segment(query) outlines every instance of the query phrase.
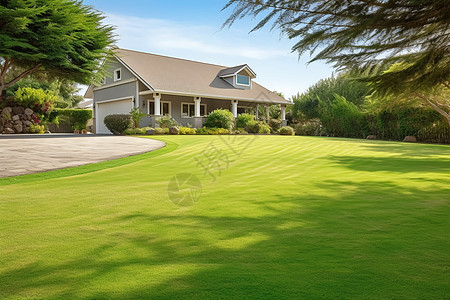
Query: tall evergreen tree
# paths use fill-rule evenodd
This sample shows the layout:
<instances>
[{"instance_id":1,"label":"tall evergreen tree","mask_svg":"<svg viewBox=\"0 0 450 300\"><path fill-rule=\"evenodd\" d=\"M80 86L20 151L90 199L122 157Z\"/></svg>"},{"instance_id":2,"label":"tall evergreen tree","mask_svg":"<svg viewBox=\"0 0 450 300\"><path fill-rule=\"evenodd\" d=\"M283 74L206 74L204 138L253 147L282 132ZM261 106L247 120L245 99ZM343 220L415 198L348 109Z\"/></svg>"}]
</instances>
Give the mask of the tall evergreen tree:
<instances>
[{"instance_id":1,"label":"tall evergreen tree","mask_svg":"<svg viewBox=\"0 0 450 300\"><path fill-rule=\"evenodd\" d=\"M6 89L25 77L37 71L44 71L53 76L86 84L90 83L92 80L97 81L103 76L103 72L99 69L100 63L109 53L109 48L113 43L113 28L102 24L103 17L101 13L88 6L83 5L81 1L69 0L0 0L0 95L4 98ZM14 70L22 70L15 74Z\"/></svg>"},{"instance_id":2,"label":"tall evergreen tree","mask_svg":"<svg viewBox=\"0 0 450 300\"><path fill-rule=\"evenodd\" d=\"M313 56L311 61L324 60L331 63L338 69L346 68L351 69L359 68L365 70L366 78L381 96L402 94L407 97L418 97L438 111L450 122L450 102L441 96L436 97L436 89L439 90L438 95L446 95L450 87L450 0L353 0L349 1L341 0L230 0L225 8L234 7L234 11L223 26L231 26L235 21L248 15L261 18L253 30L257 30L271 23L273 28L278 28L291 39L297 40L292 49L300 54L310 52Z\"/></svg>"}]
</instances>

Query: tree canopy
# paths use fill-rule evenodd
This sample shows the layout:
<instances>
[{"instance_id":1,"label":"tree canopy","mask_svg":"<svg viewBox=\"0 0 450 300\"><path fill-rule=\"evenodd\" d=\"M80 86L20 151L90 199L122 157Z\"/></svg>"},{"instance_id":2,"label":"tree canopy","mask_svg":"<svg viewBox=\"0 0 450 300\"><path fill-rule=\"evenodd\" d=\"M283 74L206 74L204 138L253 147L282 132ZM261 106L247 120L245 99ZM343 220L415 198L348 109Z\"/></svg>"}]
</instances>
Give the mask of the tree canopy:
<instances>
[{"instance_id":1,"label":"tree canopy","mask_svg":"<svg viewBox=\"0 0 450 300\"><path fill-rule=\"evenodd\" d=\"M301 54L309 51L312 56L311 61L324 60L332 64L339 69L363 69L366 80L373 83L372 87L382 96L403 94L408 96L415 95L423 98L431 106L444 108L442 99L434 100L431 96L436 88L449 90L450 66L450 0L354 0L350 1L334 0L230 0L224 9L234 6L234 11L223 26L230 26L236 21L248 15L260 18L253 30L257 30L270 23L273 28L278 28L291 39L297 40L291 49ZM440 113L447 118L450 125L450 115L441 109Z\"/></svg>"},{"instance_id":2,"label":"tree canopy","mask_svg":"<svg viewBox=\"0 0 450 300\"><path fill-rule=\"evenodd\" d=\"M43 71L57 77L85 84L98 80L104 75L100 69L101 61L109 54L109 49L114 42L113 27L102 24L103 15L89 6L83 5L81 1L67 0L0 0L0 92L4 97L6 89L25 77L37 71ZM13 72L18 70L22 72Z\"/></svg>"}]
</instances>

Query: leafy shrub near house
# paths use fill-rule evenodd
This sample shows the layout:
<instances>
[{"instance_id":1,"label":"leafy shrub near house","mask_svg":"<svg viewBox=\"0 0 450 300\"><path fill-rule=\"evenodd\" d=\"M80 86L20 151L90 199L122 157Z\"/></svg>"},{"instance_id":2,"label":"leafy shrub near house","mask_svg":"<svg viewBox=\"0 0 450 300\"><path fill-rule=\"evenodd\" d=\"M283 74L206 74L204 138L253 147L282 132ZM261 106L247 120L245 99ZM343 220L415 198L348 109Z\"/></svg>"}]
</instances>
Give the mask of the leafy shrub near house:
<instances>
[{"instance_id":1,"label":"leafy shrub near house","mask_svg":"<svg viewBox=\"0 0 450 300\"><path fill-rule=\"evenodd\" d=\"M211 128L221 128L229 130L233 127L234 121L235 119L233 115L229 110L223 109L217 109L210 113L209 115L205 123L204 122L204 127Z\"/></svg>"},{"instance_id":2,"label":"leafy shrub near house","mask_svg":"<svg viewBox=\"0 0 450 300\"><path fill-rule=\"evenodd\" d=\"M141 120L146 114L141 111L140 108L135 108L130 111L130 114L133 121L134 128L139 128L139 124Z\"/></svg>"},{"instance_id":3,"label":"leafy shrub near house","mask_svg":"<svg viewBox=\"0 0 450 300\"><path fill-rule=\"evenodd\" d=\"M221 128L214 128L202 127L204 128L199 128L196 133L200 135L226 135L230 134L230 130L229 129Z\"/></svg>"},{"instance_id":4,"label":"leafy shrub near house","mask_svg":"<svg viewBox=\"0 0 450 300\"><path fill-rule=\"evenodd\" d=\"M115 135L119 135L123 134L126 129L132 127L132 122L131 115L127 114L112 114L114 115L109 115L104 118L104 123L107 128Z\"/></svg>"},{"instance_id":5,"label":"leafy shrub near house","mask_svg":"<svg viewBox=\"0 0 450 300\"><path fill-rule=\"evenodd\" d=\"M198 132L197 131L195 128L186 127L178 127L179 131L179 134L182 135L194 135Z\"/></svg>"},{"instance_id":6,"label":"leafy shrub near house","mask_svg":"<svg viewBox=\"0 0 450 300\"><path fill-rule=\"evenodd\" d=\"M158 135L169 134L169 128L155 128L154 131L155 129L155 134Z\"/></svg>"},{"instance_id":7,"label":"leafy shrub near house","mask_svg":"<svg viewBox=\"0 0 450 300\"><path fill-rule=\"evenodd\" d=\"M280 119L271 119L269 120L269 124L271 131L271 133L275 133L278 132L281 127L282 122L281 121Z\"/></svg>"},{"instance_id":8,"label":"leafy shrub near house","mask_svg":"<svg viewBox=\"0 0 450 300\"><path fill-rule=\"evenodd\" d=\"M236 119L236 128L244 128L247 126L248 122L253 121L255 120L256 116L252 114L244 113L239 115L238 115Z\"/></svg>"},{"instance_id":9,"label":"leafy shrub near house","mask_svg":"<svg viewBox=\"0 0 450 300\"><path fill-rule=\"evenodd\" d=\"M27 107L33 109L34 113L34 122L38 123L42 121L45 122L51 122L54 120L54 116L52 112L54 108L53 103L58 100L57 96L51 91L45 91L42 89L37 89L26 87L20 87L15 93L12 101L14 105L18 105L27 108Z\"/></svg>"},{"instance_id":10,"label":"leafy shrub near house","mask_svg":"<svg viewBox=\"0 0 450 300\"><path fill-rule=\"evenodd\" d=\"M297 124L294 128L295 134L298 135L309 136L313 136L326 135L325 131L321 128L320 123L319 121L315 121L311 120L306 122Z\"/></svg>"},{"instance_id":11,"label":"leafy shrub near house","mask_svg":"<svg viewBox=\"0 0 450 300\"><path fill-rule=\"evenodd\" d=\"M163 116L158 118L156 121L157 125L158 123L160 127L163 128L177 127L179 125L178 122L169 116L167 115L168 116Z\"/></svg>"},{"instance_id":12,"label":"leafy shrub near house","mask_svg":"<svg viewBox=\"0 0 450 300\"><path fill-rule=\"evenodd\" d=\"M270 126L264 122L260 121L250 121L251 122L248 122L246 128L245 126L245 130L249 133L270 134L271 130L270 131Z\"/></svg>"},{"instance_id":13,"label":"leafy shrub near house","mask_svg":"<svg viewBox=\"0 0 450 300\"><path fill-rule=\"evenodd\" d=\"M30 127L30 128L29 132L32 133L36 133L41 134L45 133L45 129L44 125L35 124L31 124Z\"/></svg>"},{"instance_id":14,"label":"leafy shrub near house","mask_svg":"<svg viewBox=\"0 0 450 300\"><path fill-rule=\"evenodd\" d=\"M92 118L92 110L84 109L56 109L55 111L57 118L62 120L68 123L76 130L81 130L86 128L86 124L88 120Z\"/></svg>"},{"instance_id":15,"label":"leafy shrub near house","mask_svg":"<svg viewBox=\"0 0 450 300\"><path fill-rule=\"evenodd\" d=\"M295 133L293 128L289 126L284 126L279 129L279 134L282 135L294 135Z\"/></svg>"}]
</instances>

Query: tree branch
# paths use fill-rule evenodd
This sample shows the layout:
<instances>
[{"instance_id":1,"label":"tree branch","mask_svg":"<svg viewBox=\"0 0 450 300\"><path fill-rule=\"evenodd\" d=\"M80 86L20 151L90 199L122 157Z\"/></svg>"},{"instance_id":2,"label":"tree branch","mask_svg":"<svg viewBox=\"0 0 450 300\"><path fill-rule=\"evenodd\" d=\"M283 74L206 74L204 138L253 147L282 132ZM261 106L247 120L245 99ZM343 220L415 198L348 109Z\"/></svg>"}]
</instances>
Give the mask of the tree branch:
<instances>
[{"instance_id":1,"label":"tree branch","mask_svg":"<svg viewBox=\"0 0 450 300\"><path fill-rule=\"evenodd\" d=\"M423 100L435 110L440 114L446 118L450 127L450 114L433 102L427 97L420 93L415 93L416 96Z\"/></svg>"},{"instance_id":2,"label":"tree branch","mask_svg":"<svg viewBox=\"0 0 450 300\"><path fill-rule=\"evenodd\" d=\"M37 64L37 65L23 72L15 78L9 82L3 85L3 89L5 89L19 81L21 79L29 75L34 72L42 66L42 64Z\"/></svg>"}]
</instances>

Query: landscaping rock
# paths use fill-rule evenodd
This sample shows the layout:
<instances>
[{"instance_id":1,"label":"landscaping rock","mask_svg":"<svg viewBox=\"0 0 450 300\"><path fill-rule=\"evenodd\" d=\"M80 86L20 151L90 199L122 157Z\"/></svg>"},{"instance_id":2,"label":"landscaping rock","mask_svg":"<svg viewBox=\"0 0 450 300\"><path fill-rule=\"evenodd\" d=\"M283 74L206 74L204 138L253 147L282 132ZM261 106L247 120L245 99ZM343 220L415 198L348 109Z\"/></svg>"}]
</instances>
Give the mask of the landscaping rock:
<instances>
[{"instance_id":1,"label":"landscaping rock","mask_svg":"<svg viewBox=\"0 0 450 300\"><path fill-rule=\"evenodd\" d=\"M16 121L21 119L20 118L19 115L15 115L13 116L12 117L12 121Z\"/></svg>"},{"instance_id":2,"label":"landscaping rock","mask_svg":"<svg viewBox=\"0 0 450 300\"><path fill-rule=\"evenodd\" d=\"M169 134L174 135L178 135L179 133L179 129L176 127L170 127L169 130Z\"/></svg>"},{"instance_id":3,"label":"landscaping rock","mask_svg":"<svg viewBox=\"0 0 450 300\"><path fill-rule=\"evenodd\" d=\"M24 113L25 109L26 108L22 107L18 106L20 107L13 107L12 110L15 114L19 115Z\"/></svg>"},{"instance_id":4,"label":"landscaping rock","mask_svg":"<svg viewBox=\"0 0 450 300\"><path fill-rule=\"evenodd\" d=\"M146 131L146 135L154 135L155 134L155 130L153 129L148 130Z\"/></svg>"},{"instance_id":5,"label":"landscaping rock","mask_svg":"<svg viewBox=\"0 0 450 300\"><path fill-rule=\"evenodd\" d=\"M23 129L23 128L22 124L16 124L18 125L14 125L14 130L18 133L22 133Z\"/></svg>"},{"instance_id":6,"label":"landscaping rock","mask_svg":"<svg viewBox=\"0 0 450 300\"><path fill-rule=\"evenodd\" d=\"M13 134L16 132L11 128L5 128L3 131L4 134Z\"/></svg>"},{"instance_id":7,"label":"landscaping rock","mask_svg":"<svg viewBox=\"0 0 450 300\"><path fill-rule=\"evenodd\" d=\"M27 107L24 111L25 115L30 116L34 113L32 109L28 108Z\"/></svg>"},{"instance_id":8,"label":"landscaping rock","mask_svg":"<svg viewBox=\"0 0 450 300\"><path fill-rule=\"evenodd\" d=\"M404 142L417 142L417 140L415 136L406 136L403 141Z\"/></svg>"},{"instance_id":9,"label":"landscaping rock","mask_svg":"<svg viewBox=\"0 0 450 300\"><path fill-rule=\"evenodd\" d=\"M365 138L368 140L376 140L377 138L377 136L375 135L369 135Z\"/></svg>"},{"instance_id":10,"label":"landscaping rock","mask_svg":"<svg viewBox=\"0 0 450 300\"><path fill-rule=\"evenodd\" d=\"M24 122L23 120L23 125L28 126L28 127L31 126L32 122L31 122L27 120L25 120Z\"/></svg>"},{"instance_id":11,"label":"landscaping rock","mask_svg":"<svg viewBox=\"0 0 450 300\"><path fill-rule=\"evenodd\" d=\"M6 107L2 110L2 114L4 114L8 116L10 116L12 111L12 108L10 107Z\"/></svg>"}]
</instances>

